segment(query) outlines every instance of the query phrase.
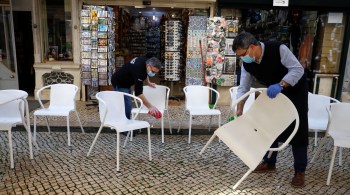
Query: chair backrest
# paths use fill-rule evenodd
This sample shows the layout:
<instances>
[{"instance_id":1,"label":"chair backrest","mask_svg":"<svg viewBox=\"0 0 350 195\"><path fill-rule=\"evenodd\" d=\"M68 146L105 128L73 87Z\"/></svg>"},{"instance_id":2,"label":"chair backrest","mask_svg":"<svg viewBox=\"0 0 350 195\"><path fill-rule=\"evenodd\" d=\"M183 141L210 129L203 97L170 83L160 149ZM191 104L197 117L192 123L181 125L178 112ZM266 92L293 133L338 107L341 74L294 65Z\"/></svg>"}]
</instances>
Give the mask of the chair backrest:
<instances>
[{"instance_id":1,"label":"chair backrest","mask_svg":"<svg viewBox=\"0 0 350 195\"><path fill-rule=\"evenodd\" d=\"M7 103L0 105L0 124L4 124L2 123L9 124L22 123L22 118L24 118L25 109L24 106L24 101L20 99L18 99ZM22 110L22 115L21 113Z\"/></svg>"},{"instance_id":2,"label":"chair backrest","mask_svg":"<svg viewBox=\"0 0 350 195\"><path fill-rule=\"evenodd\" d=\"M232 87L229 89L231 100L230 104L230 108L231 110L235 110L236 108L236 106L233 106L235 101L236 101L237 97L237 94L238 86L234 86L236 87ZM243 113L245 113L251 106L255 100L255 93L253 93L249 95L244 105ZM255 89L253 88L249 89L251 90Z\"/></svg>"},{"instance_id":3,"label":"chair backrest","mask_svg":"<svg viewBox=\"0 0 350 195\"><path fill-rule=\"evenodd\" d=\"M162 110L167 109L169 96L170 88L165 86L160 85L156 85L156 87L155 88L147 86L143 86L143 93L149 102L159 110Z\"/></svg>"},{"instance_id":4,"label":"chair backrest","mask_svg":"<svg viewBox=\"0 0 350 195\"><path fill-rule=\"evenodd\" d=\"M329 115L328 111L332 102L337 103L339 103L339 101L333 98L327 96L316 94L310 93L309 91L308 98L308 110L309 128L312 129L317 129L326 130L329 120Z\"/></svg>"},{"instance_id":5,"label":"chair backrest","mask_svg":"<svg viewBox=\"0 0 350 195\"><path fill-rule=\"evenodd\" d=\"M134 100L134 101L138 101L140 106L142 107L143 105L142 100L133 95L131 95L127 93L115 91L104 91L96 93L96 98L99 102L99 109L100 119L102 123L106 124L110 124L115 122L116 121L121 122L130 120L126 117L125 112L125 107L124 96L128 96L135 99ZM137 115L133 117L136 119Z\"/></svg>"},{"instance_id":6,"label":"chair backrest","mask_svg":"<svg viewBox=\"0 0 350 195\"><path fill-rule=\"evenodd\" d=\"M281 93L276 96L276 98L272 99L267 96L266 89L264 89L254 102L249 110L245 114L226 124L219 128L215 134L219 136L222 141L248 166L253 169L258 165L267 151L278 151L286 147L296 133L299 126L299 115L294 105L286 96ZM278 149L270 149L271 145L276 139L294 120L295 122L295 127L292 134L288 138ZM255 89L248 92L237 100L241 100L247 97L252 93L262 90L262 89Z\"/></svg>"},{"instance_id":7,"label":"chair backrest","mask_svg":"<svg viewBox=\"0 0 350 195\"><path fill-rule=\"evenodd\" d=\"M76 85L70 84L54 84L48 86L51 88L50 93L50 106L48 107L56 107L60 108L63 107L71 109L75 109L75 97L78 90L78 88Z\"/></svg>"},{"instance_id":8,"label":"chair backrest","mask_svg":"<svg viewBox=\"0 0 350 195\"><path fill-rule=\"evenodd\" d=\"M190 85L192 86L187 86L183 89L185 94L186 100L186 108L189 109L210 109L209 106L210 91L216 93L216 100L214 104L213 108L215 108L218 101L220 97L219 92L212 88L206 86L194 85Z\"/></svg>"},{"instance_id":9,"label":"chair backrest","mask_svg":"<svg viewBox=\"0 0 350 195\"><path fill-rule=\"evenodd\" d=\"M350 103L333 103L331 104L330 113L330 123L328 128L328 132L331 136L334 133L340 133L344 135L345 132L348 135L350 135L350 131L349 126L350 122L349 118L350 114ZM350 138L348 138L349 141L347 142L350 142ZM344 138L345 140L345 135Z\"/></svg>"}]
</instances>

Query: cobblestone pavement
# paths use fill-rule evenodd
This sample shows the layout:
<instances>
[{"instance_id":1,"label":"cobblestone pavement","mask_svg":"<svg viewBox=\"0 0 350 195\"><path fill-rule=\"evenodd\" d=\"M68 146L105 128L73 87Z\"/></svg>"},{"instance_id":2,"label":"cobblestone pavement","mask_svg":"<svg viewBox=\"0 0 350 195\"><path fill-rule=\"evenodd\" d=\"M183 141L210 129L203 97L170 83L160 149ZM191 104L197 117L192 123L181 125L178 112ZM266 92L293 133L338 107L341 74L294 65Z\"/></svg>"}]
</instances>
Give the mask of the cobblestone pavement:
<instances>
[{"instance_id":1,"label":"cobblestone pavement","mask_svg":"<svg viewBox=\"0 0 350 195\"><path fill-rule=\"evenodd\" d=\"M328 172L332 148L330 143L322 149L322 153L315 163L310 164L306 173L307 186L301 189L295 189L289 186L294 173L292 153L290 147L279 153L276 173L259 174L255 173L250 174L235 191L231 187L239 180L248 169L222 142L214 141L202 156L198 153L210 137L208 130L200 130L201 126L207 127L207 118L198 118L194 125L199 129L193 131L192 144L187 144L187 133L170 135L166 129L165 143L162 144L157 122L145 117L156 127L152 132L152 161L148 161L148 154L147 137L144 131L136 136L125 148L121 148L120 157L120 172L116 172L116 136L114 131L105 129L100 136L90 157L85 156L96 134L96 127L99 126L97 108L86 109L84 103L80 102L78 108L87 133L81 133L79 128L72 128L71 147L67 147L67 136L64 119L56 118L50 118L51 124L62 127L51 128L53 132L49 135L44 127L39 127L39 132L37 136L39 150L34 148L34 160L29 160L27 137L26 132L19 127L14 129L13 140L15 169L10 169L10 163L7 139L7 133L0 132L0 194L157 194L350 194L350 177L349 150L343 150L343 166L339 166L337 159L334 168L330 186L326 186L326 180ZM179 105L179 108L170 108L171 115L176 117L183 111ZM310 137L309 160L314 153L313 138ZM172 117L172 125L178 125L177 121ZM187 128L185 122L182 127ZM75 120L73 114L71 120ZM121 141L125 141L123 135Z\"/></svg>"}]
</instances>

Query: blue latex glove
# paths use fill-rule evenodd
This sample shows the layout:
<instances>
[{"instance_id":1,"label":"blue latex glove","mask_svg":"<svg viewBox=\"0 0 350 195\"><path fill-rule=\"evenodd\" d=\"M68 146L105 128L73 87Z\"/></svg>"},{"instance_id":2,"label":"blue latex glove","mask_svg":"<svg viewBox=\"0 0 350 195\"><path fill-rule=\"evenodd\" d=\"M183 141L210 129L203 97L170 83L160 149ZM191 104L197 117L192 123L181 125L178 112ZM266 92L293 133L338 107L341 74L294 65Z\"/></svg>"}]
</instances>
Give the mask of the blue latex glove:
<instances>
[{"instance_id":1,"label":"blue latex glove","mask_svg":"<svg viewBox=\"0 0 350 195\"><path fill-rule=\"evenodd\" d=\"M280 93L282 91L282 87L277 83L277 84L270 85L267 90L267 95L272 99L276 97L278 93Z\"/></svg>"}]
</instances>

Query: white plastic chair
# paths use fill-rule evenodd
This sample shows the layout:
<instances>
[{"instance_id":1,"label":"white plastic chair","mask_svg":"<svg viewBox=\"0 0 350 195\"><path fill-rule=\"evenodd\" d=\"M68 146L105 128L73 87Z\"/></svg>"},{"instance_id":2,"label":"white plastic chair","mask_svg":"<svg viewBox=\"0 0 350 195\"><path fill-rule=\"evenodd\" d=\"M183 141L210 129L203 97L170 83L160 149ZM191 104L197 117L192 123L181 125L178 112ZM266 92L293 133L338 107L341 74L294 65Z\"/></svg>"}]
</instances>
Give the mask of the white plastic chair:
<instances>
[{"instance_id":1,"label":"white plastic chair","mask_svg":"<svg viewBox=\"0 0 350 195\"><path fill-rule=\"evenodd\" d=\"M34 140L36 144L36 116L45 116L46 122L48 129L50 134L50 128L48 120L48 116L63 116L67 118L67 126L68 142L68 146L71 146L69 118L70 112L75 112L77 118L82 131L84 134L84 130L83 128L77 111L76 110L76 106L75 97L78 90L78 86L71 84L54 84L43 87L37 91L37 97L41 107L34 112ZM49 105L46 109L41 100L41 95L44 89L50 89L50 100Z\"/></svg>"},{"instance_id":2,"label":"white plastic chair","mask_svg":"<svg viewBox=\"0 0 350 195\"><path fill-rule=\"evenodd\" d=\"M170 133L172 133L170 119L169 120L168 104L170 88L165 86L158 85L157 84L155 88L147 86L143 86L143 94L151 104L157 108L162 114L161 121L161 129L162 143L164 143L164 115L166 111L166 113L168 118L169 126ZM148 114L148 110L149 111L147 107L143 106L140 111L139 110L139 105L137 105L138 108L133 108L131 112L133 117L139 111L139 114Z\"/></svg>"},{"instance_id":3,"label":"white plastic chair","mask_svg":"<svg viewBox=\"0 0 350 195\"><path fill-rule=\"evenodd\" d=\"M326 131L329 120L329 114L327 110L328 109L329 109L331 103L339 103L339 101L338 100L327 96L316 94L310 93L309 91L308 98L308 116L309 130L310 130L314 131L315 135L315 139L314 146L317 146L317 136L318 132L322 131Z\"/></svg>"},{"instance_id":4,"label":"white plastic chair","mask_svg":"<svg viewBox=\"0 0 350 195\"><path fill-rule=\"evenodd\" d=\"M270 150L269 157L270 157L273 151L279 151L287 147L289 143L296 133L299 126L299 115L293 103L284 95L280 93L273 99L271 99L267 96L266 89L255 89L248 92L237 100L235 104L247 97L252 93L263 90L254 102L249 110L241 116L217 129L201 151L200 154L202 154L208 146L214 139L216 136L232 150L249 168L249 169L239 181L234 185L233 189L236 189L241 182L258 166L266 152ZM295 122L295 126L293 131L284 143L277 148L270 148L272 144L277 138L294 120Z\"/></svg>"},{"instance_id":5,"label":"white plastic chair","mask_svg":"<svg viewBox=\"0 0 350 195\"><path fill-rule=\"evenodd\" d=\"M192 85L193 86L188 86L184 87L184 91L186 100L185 105L185 110L182 115L179 127L178 128L178 133L180 130L181 126L184 116L187 110L189 113L189 132L188 143L191 143L191 132L192 120L192 116L198 116L202 115L210 116L210 120L209 129L210 132L210 128L213 114L218 116L218 125L220 128L221 122L221 111L215 108L220 97L220 96L219 92L212 88L206 86ZM209 103L210 93L212 92L216 94L216 100L212 108L209 107Z\"/></svg>"},{"instance_id":6,"label":"white plastic chair","mask_svg":"<svg viewBox=\"0 0 350 195\"><path fill-rule=\"evenodd\" d=\"M10 153L10 169L14 168L13 148L12 145L12 127L18 124L23 124L27 132L28 136L29 147L30 159L33 159L32 142L32 137L30 129L30 124L28 106L26 99L28 95L26 92L19 90L0 90L0 131L4 130L8 132L8 137Z\"/></svg>"},{"instance_id":7,"label":"white plastic chair","mask_svg":"<svg viewBox=\"0 0 350 195\"><path fill-rule=\"evenodd\" d=\"M236 87L231 87L229 90L231 99L230 106L230 110L228 114L228 119L231 115L232 110L234 113L236 109L236 105L234 105L234 101L235 102L237 98L237 94L238 86L234 86ZM255 94L251 93L253 94L250 94L245 102L243 110L243 113L245 113L251 106L254 102L255 98ZM255 89L253 88L249 89L251 90Z\"/></svg>"},{"instance_id":8,"label":"white plastic chair","mask_svg":"<svg viewBox=\"0 0 350 195\"><path fill-rule=\"evenodd\" d=\"M101 123L100 127L88 152L87 156L89 156L96 142L99 135L104 127L108 127L116 130L117 136L117 171L119 171L119 152L120 132L124 132L129 131L127 136L125 140L124 146L126 145L130 132L131 131L136 129L147 128L148 134L149 156L149 160L152 161L151 152L150 125L147 121L134 120L137 116L143 105L142 100L136 96L121 92L113 91L105 91L96 93L96 97L99 103L99 111ZM139 102L140 107L138 111L133 117L132 119L128 119L125 114L125 109L124 96L128 96Z\"/></svg>"},{"instance_id":9,"label":"white plastic chair","mask_svg":"<svg viewBox=\"0 0 350 195\"><path fill-rule=\"evenodd\" d=\"M350 148L350 128L349 130L350 123L349 119L350 113L350 103L333 103L331 104L330 113L331 113L330 122L327 133L333 138L334 142L334 146L331 161L328 175L326 184L330 186L330 181L334 164L336 154L337 150L338 147L342 148L343 147Z\"/></svg>"}]
</instances>

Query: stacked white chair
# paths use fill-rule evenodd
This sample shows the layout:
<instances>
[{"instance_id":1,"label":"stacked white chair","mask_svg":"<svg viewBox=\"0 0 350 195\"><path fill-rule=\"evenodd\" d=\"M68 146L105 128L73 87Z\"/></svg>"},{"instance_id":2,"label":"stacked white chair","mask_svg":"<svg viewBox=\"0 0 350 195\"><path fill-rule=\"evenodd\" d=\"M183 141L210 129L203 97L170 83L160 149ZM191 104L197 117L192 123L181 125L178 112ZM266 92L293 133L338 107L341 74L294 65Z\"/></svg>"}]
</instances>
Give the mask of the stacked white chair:
<instances>
[{"instance_id":1,"label":"stacked white chair","mask_svg":"<svg viewBox=\"0 0 350 195\"><path fill-rule=\"evenodd\" d=\"M230 102L230 110L227 118L229 118L231 116L231 112L235 112L237 106L236 106L235 102L237 99L237 94L238 86L234 86L236 87L232 87L229 89L231 101ZM251 106L254 102L255 98L255 94L253 93L251 94L250 94L245 102L243 110L243 113L245 113ZM252 90L254 90L254 88L249 89Z\"/></svg>"}]
</instances>

